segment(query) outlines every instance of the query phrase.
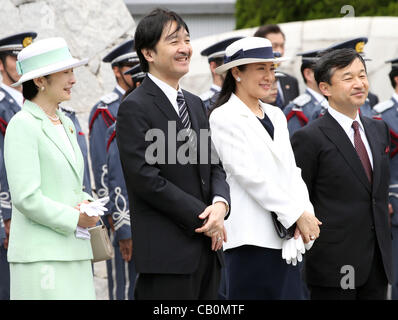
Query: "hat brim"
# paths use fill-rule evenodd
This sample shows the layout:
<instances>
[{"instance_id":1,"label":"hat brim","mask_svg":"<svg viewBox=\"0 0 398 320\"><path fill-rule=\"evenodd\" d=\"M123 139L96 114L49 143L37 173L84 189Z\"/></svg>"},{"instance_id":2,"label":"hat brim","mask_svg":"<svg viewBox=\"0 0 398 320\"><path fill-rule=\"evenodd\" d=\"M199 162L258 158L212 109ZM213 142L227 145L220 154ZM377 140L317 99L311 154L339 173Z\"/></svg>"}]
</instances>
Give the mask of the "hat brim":
<instances>
[{"instance_id":1,"label":"hat brim","mask_svg":"<svg viewBox=\"0 0 398 320\"><path fill-rule=\"evenodd\" d=\"M39 77L44 76L65 70L72 68L74 68L85 65L88 63L88 59L84 59L80 60L76 59L73 58L68 60L53 64L27 73L21 76L21 77L18 82L15 83L10 86L12 87L16 87L21 85L25 82Z\"/></svg>"},{"instance_id":2,"label":"hat brim","mask_svg":"<svg viewBox=\"0 0 398 320\"><path fill-rule=\"evenodd\" d=\"M265 59L257 58L246 58L233 61L224 64L216 68L215 71L217 74L221 74L234 67L237 66L248 64L256 63L271 62L276 63L286 61L290 59L288 58L282 57L280 58Z\"/></svg>"}]
</instances>

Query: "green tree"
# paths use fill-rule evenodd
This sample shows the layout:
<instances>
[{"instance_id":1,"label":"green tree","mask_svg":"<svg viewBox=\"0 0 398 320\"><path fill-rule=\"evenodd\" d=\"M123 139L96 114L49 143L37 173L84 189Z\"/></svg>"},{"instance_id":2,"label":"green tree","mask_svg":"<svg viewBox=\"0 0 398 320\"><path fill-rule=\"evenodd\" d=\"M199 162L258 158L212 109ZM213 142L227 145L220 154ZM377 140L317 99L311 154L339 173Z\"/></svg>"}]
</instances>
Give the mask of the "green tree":
<instances>
[{"instance_id":1,"label":"green tree","mask_svg":"<svg viewBox=\"0 0 398 320\"><path fill-rule=\"evenodd\" d=\"M236 29L249 28L271 23L278 23L318 19L343 17L347 15L364 16L398 16L398 1L394 0L353 0L349 1L345 0L326 0L322 1L304 0L237 0L235 13L236 17ZM343 7L349 5L355 10L353 12L347 11L341 12Z\"/></svg>"}]
</instances>

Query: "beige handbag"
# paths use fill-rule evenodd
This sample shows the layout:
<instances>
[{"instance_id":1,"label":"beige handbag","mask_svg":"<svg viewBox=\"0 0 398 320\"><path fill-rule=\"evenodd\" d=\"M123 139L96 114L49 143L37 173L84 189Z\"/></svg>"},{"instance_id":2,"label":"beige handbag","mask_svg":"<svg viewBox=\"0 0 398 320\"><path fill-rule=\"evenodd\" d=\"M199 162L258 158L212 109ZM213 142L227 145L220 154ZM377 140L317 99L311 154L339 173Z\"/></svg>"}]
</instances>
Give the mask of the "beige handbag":
<instances>
[{"instance_id":1,"label":"beige handbag","mask_svg":"<svg viewBox=\"0 0 398 320\"><path fill-rule=\"evenodd\" d=\"M88 229L89 233L90 233L91 239L90 238L93 254L93 258L92 262L97 262L106 260L110 259L114 257L114 249L109 237L107 229L103 222L101 218L100 219L101 223L102 224Z\"/></svg>"}]
</instances>

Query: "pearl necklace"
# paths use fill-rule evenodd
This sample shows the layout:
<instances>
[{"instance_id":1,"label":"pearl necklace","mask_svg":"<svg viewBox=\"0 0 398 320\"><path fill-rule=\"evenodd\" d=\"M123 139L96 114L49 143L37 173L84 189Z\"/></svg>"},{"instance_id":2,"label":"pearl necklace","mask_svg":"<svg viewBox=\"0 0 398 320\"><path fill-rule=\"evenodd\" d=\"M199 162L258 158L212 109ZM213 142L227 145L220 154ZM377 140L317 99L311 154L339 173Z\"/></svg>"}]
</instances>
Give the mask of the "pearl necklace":
<instances>
[{"instance_id":1,"label":"pearl necklace","mask_svg":"<svg viewBox=\"0 0 398 320\"><path fill-rule=\"evenodd\" d=\"M49 115L46 113L47 117L51 120L55 122L55 121L59 121L60 119L58 115L55 115L55 117L53 117Z\"/></svg>"},{"instance_id":2,"label":"pearl necklace","mask_svg":"<svg viewBox=\"0 0 398 320\"><path fill-rule=\"evenodd\" d=\"M57 114L53 117L48 114L41 106L39 106L49 119L55 122L60 120L59 116Z\"/></svg>"}]
</instances>

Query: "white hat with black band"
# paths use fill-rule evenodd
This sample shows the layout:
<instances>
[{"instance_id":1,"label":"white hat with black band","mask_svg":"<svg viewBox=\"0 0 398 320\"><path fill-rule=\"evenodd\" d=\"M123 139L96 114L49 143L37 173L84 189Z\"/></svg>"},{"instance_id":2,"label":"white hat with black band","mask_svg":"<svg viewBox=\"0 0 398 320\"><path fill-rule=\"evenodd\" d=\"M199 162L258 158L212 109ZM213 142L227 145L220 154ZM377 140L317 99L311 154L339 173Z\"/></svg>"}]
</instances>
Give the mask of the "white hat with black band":
<instances>
[{"instance_id":1,"label":"white hat with black band","mask_svg":"<svg viewBox=\"0 0 398 320\"><path fill-rule=\"evenodd\" d=\"M236 41L231 44L226 48L225 53L224 60L224 64L216 68L216 73L221 74L225 72L233 67L252 63L271 62L277 63L288 60L288 58L276 58L272 49L272 44L268 39L259 37L247 37Z\"/></svg>"}]
</instances>

